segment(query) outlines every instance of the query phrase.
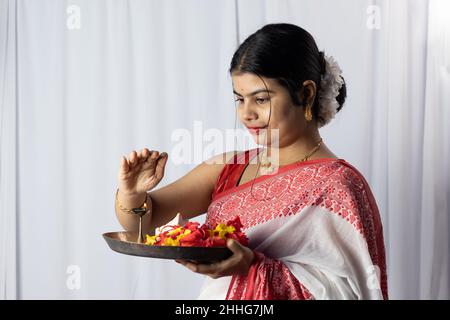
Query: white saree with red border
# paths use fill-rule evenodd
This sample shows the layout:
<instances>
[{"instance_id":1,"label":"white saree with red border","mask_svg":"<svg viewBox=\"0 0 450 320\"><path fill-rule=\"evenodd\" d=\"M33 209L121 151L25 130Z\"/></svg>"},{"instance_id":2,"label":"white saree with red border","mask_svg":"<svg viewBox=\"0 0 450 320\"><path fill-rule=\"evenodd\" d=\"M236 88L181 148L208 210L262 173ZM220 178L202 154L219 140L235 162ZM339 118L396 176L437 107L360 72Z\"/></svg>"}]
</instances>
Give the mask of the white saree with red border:
<instances>
[{"instance_id":1,"label":"white saree with red border","mask_svg":"<svg viewBox=\"0 0 450 320\"><path fill-rule=\"evenodd\" d=\"M385 253L382 226L376 202L366 181L359 171L342 159L327 158L294 163L279 168L276 174L261 176L252 181L236 185L246 165L261 149L253 149L237 154L223 169L218 179L207 214L205 223L210 226L233 218L238 215L243 225L243 230L249 238L249 246L255 253L255 259L246 275L236 275L214 279L207 277L198 299L261 300L290 299L388 299Z\"/></svg>"}]
</instances>

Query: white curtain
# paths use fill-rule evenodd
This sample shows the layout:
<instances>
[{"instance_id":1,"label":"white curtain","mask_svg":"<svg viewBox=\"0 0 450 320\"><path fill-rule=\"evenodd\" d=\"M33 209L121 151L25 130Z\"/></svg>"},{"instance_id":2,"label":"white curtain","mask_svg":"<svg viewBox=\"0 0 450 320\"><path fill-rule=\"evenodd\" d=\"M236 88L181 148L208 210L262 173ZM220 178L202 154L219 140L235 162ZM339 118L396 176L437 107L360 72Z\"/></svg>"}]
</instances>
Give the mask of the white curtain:
<instances>
[{"instance_id":1,"label":"white curtain","mask_svg":"<svg viewBox=\"0 0 450 320\"><path fill-rule=\"evenodd\" d=\"M7 167L3 172L3 158L13 157L15 153L3 153L3 147L18 148L17 161L18 209L2 207L2 229L15 230L14 226L3 225L3 219L14 219L17 214L18 299L62 298L184 299L196 296L203 281L202 277L171 261L147 259L121 255L109 250L101 233L121 230L114 213L114 195L121 156L144 147L169 152L175 143L170 137L177 127L192 130L195 121L203 120L203 127L234 127L234 102L227 70L230 58L236 47L234 2L186 1L55 1L17 1L17 46L8 46L9 51L16 54L17 62L18 104L2 104L2 110L18 111L18 144L8 145L16 139L2 135L2 194L13 206L14 197L7 193L16 189L3 186L3 175L7 173L12 187L16 169ZM193 167L193 163L179 165L169 162L162 185L175 180ZM2 232L1 237L8 236L8 241L2 241L2 247L8 245L8 264L13 257L14 234ZM1 273L0 279L15 282L15 275ZM9 1L1 6L13 6L15 1Z\"/></svg>"},{"instance_id":2,"label":"white curtain","mask_svg":"<svg viewBox=\"0 0 450 320\"><path fill-rule=\"evenodd\" d=\"M450 225L450 21L450 1L430 1L429 16L425 85L425 104L423 120L424 132L423 137L422 178L420 198L421 202L419 219L420 251L420 266L419 285L421 298L450 298L450 239L449 235Z\"/></svg>"},{"instance_id":3,"label":"white curtain","mask_svg":"<svg viewBox=\"0 0 450 320\"><path fill-rule=\"evenodd\" d=\"M450 94L449 6L445 0L351 1L312 0L178 1L117 0L113 1L0 0L0 104L1 110L0 161L0 298L39 299L121 298L126 299L181 299L196 298L204 278L170 261L146 259L120 255L109 250L101 237L102 233L121 229L114 216L113 199L120 156L144 147L170 152L176 143L171 136L177 128L185 128L193 134L197 130L234 128L235 113L228 68L231 57L239 41L268 22L290 22L303 27L315 37L319 47L339 61L348 85L348 99L344 108L333 122L320 131L324 139L334 152L360 169L373 189L383 219L388 260L388 273L391 298L450 298L449 232ZM169 163L161 187L183 175L206 156L201 152L204 141L192 141L195 158L187 164Z\"/></svg>"},{"instance_id":4,"label":"white curtain","mask_svg":"<svg viewBox=\"0 0 450 320\"><path fill-rule=\"evenodd\" d=\"M17 289L16 282L17 278L16 263L16 231L17 203L16 184L17 160L16 153L17 147L16 143L17 139L16 130L17 91L16 84L16 7L14 1L2 1L0 4L0 299L15 299L17 294Z\"/></svg>"}]
</instances>

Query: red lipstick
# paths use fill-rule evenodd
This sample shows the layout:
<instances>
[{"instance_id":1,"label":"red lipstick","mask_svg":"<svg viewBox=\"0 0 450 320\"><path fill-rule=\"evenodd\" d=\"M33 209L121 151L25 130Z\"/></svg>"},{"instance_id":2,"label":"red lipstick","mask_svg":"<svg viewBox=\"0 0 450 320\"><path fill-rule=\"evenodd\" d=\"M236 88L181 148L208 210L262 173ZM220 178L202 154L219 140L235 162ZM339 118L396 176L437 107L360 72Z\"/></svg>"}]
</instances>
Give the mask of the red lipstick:
<instances>
[{"instance_id":1,"label":"red lipstick","mask_svg":"<svg viewBox=\"0 0 450 320\"><path fill-rule=\"evenodd\" d=\"M261 126L259 127L255 126L253 127L247 126L247 128L251 134L255 135L259 135L260 131L268 127L266 126Z\"/></svg>"}]
</instances>

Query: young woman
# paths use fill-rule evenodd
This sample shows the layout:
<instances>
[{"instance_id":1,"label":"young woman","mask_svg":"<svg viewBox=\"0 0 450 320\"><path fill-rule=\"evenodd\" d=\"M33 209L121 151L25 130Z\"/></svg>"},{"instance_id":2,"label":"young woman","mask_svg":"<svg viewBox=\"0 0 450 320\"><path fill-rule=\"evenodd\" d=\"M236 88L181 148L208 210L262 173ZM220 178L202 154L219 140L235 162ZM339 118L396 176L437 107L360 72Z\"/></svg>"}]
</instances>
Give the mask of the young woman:
<instances>
[{"instance_id":1,"label":"young woman","mask_svg":"<svg viewBox=\"0 0 450 320\"><path fill-rule=\"evenodd\" d=\"M319 51L313 37L302 28L289 24L269 24L248 37L240 46L232 58L230 72L240 121L249 129L256 142L263 147L238 153L226 153L204 162L180 179L162 188L150 192L162 179L168 154L146 149L131 152L128 159L123 157L119 174L119 187L116 196L116 211L118 219L126 230L136 229L137 217L125 213L122 209L138 207L145 201L152 212L144 217L145 230L149 232L157 226L167 223L180 211L188 219L207 212L206 223L212 226L216 222L226 221L238 215L249 238L249 248L229 239L227 245L234 253L229 259L211 264L197 264L187 261L177 261L191 270L208 276L200 294L199 299L388 299L387 282L382 226L376 202L366 181L358 170L330 150L320 136L318 129L329 122L342 107L346 97L346 86L339 67L335 60Z\"/></svg>"}]
</instances>

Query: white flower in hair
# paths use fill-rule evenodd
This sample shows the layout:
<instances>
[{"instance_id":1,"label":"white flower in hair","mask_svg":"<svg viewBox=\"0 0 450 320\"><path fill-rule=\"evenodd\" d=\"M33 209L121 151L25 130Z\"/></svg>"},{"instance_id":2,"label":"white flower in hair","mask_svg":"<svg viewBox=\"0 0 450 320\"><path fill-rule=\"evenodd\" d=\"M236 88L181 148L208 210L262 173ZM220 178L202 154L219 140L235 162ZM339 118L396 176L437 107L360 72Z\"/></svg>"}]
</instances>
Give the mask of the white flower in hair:
<instances>
[{"instance_id":1,"label":"white flower in hair","mask_svg":"<svg viewBox=\"0 0 450 320\"><path fill-rule=\"evenodd\" d=\"M319 120L318 126L321 127L328 123L332 119L333 119L338 110L339 104L335 98L339 95L339 91L342 86L344 82L343 78L341 77L342 71L336 60L332 56L328 56L324 55L325 63L325 74L321 76L321 89L319 93L319 105L320 103L319 113L320 117L324 120Z\"/></svg>"}]
</instances>

